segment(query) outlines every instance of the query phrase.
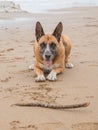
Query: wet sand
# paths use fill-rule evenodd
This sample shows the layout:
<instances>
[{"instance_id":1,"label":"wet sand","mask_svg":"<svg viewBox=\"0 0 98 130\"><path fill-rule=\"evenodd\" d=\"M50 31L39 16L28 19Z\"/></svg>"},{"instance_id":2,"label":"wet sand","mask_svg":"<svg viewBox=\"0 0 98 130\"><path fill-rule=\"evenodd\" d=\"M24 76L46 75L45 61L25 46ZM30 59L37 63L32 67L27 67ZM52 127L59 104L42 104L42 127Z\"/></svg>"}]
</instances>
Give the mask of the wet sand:
<instances>
[{"instance_id":1,"label":"wet sand","mask_svg":"<svg viewBox=\"0 0 98 130\"><path fill-rule=\"evenodd\" d=\"M98 95L98 7L83 7L81 8L74 8L66 9L67 13L63 13L61 11L49 14L32 14L24 13L0 13L0 75L0 129L5 130L86 130L98 130L98 115L97 117L98 109L98 101L97 103ZM47 81L42 83L35 83L35 75L33 71L28 70L28 66L33 63L34 59L33 46L35 42L35 37L34 32L36 20L41 22L46 33L48 32L52 33L59 21L62 21L64 28L63 33L69 36L72 44L72 50L70 60L75 66L73 69L67 69L60 75L58 75L58 80L55 82L51 82ZM20 107L11 105L20 102L34 102L43 102L55 104L68 104L81 103L86 101L92 103L86 108L75 109L69 110L56 110L43 108L33 107Z\"/></svg>"}]
</instances>

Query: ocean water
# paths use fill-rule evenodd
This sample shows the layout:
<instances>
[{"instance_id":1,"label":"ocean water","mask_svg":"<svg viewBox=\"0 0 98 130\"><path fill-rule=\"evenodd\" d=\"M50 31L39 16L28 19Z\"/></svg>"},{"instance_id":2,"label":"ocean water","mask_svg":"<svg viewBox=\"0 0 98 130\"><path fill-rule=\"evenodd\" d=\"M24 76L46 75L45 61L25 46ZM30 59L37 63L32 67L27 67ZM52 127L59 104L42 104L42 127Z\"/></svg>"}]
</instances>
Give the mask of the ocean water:
<instances>
[{"instance_id":1,"label":"ocean water","mask_svg":"<svg viewBox=\"0 0 98 130\"><path fill-rule=\"evenodd\" d=\"M9 1L14 1L16 3L20 4L20 5L22 9L32 13L42 13L42 12L44 13L50 10L54 9L58 9L72 7L87 6L98 6L98 0L11 0ZM5 0L8 1L10 0Z\"/></svg>"}]
</instances>

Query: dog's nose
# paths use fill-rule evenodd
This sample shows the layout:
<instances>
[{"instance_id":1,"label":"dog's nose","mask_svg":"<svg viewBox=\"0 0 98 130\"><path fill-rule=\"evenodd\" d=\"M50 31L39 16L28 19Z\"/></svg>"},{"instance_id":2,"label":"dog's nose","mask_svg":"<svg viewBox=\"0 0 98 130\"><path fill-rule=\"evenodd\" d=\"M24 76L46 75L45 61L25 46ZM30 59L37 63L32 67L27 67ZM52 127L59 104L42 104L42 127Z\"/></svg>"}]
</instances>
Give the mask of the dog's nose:
<instances>
[{"instance_id":1,"label":"dog's nose","mask_svg":"<svg viewBox=\"0 0 98 130\"><path fill-rule=\"evenodd\" d=\"M49 60L51 56L50 54L46 54L45 56L47 60L48 59Z\"/></svg>"}]
</instances>

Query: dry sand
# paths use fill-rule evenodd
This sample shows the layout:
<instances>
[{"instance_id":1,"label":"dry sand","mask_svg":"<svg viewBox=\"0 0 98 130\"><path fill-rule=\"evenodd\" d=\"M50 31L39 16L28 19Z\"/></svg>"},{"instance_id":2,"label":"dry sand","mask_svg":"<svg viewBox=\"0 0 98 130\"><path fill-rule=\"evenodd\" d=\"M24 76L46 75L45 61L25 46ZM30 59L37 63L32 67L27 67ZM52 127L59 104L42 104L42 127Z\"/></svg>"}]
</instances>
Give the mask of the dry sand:
<instances>
[{"instance_id":1,"label":"dry sand","mask_svg":"<svg viewBox=\"0 0 98 130\"><path fill-rule=\"evenodd\" d=\"M42 14L15 13L0 13L0 130L98 130L98 7L87 7L83 8L78 8L66 9L67 13L63 14L61 9L59 14ZM76 66L72 69L65 69L64 73L58 76L58 81L52 82L47 81L43 83L36 83L34 80L35 75L33 71L28 71L28 66L33 63L34 59L33 48L35 38L34 34L35 22L39 20L41 22L46 32L52 32L55 27L59 21L62 21L64 25L64 29L63 32L70 37L72 44L72 51L70 61ZM80 103L86 101L90 101L90 106L86 108L82 108L73 110L55 110L43 108L33 107L20 107L12 106L12 104L19 102L31 102L33 101L46 102L50 103L63 104L67 104Z\"/></svg>"}]
</instances>

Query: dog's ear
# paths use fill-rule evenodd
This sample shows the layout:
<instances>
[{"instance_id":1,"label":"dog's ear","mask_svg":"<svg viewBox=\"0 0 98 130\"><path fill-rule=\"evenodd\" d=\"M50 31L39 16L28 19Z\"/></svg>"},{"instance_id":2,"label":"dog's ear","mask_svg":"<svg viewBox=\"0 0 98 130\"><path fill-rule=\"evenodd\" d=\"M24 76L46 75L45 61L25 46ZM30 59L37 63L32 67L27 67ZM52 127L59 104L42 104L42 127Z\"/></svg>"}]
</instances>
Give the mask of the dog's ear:
<instances>
[{"instance_id":1,"label":"dog's ear","mask_svg":"<svg viewBox=\"0 0 98 130\"><path fill-rule=\"evenodd\" d=\"M61 36L63 29L63 27L62 22L59 22L59 23L55 29L52 35L54 35L56 38L59 43L60 41Z\"/></svg>"},{"instance_id":2,"label":"dog's ear","mask_svg":"<svg viewBox=\"0 0 98 130\"><path fill-rule=\"evenodd\" d=\"M40 22L38 22L36 23L35 32L36 39L38 42L40 38L44 35L44 31Z\"/></svg>"}]
</instances>

